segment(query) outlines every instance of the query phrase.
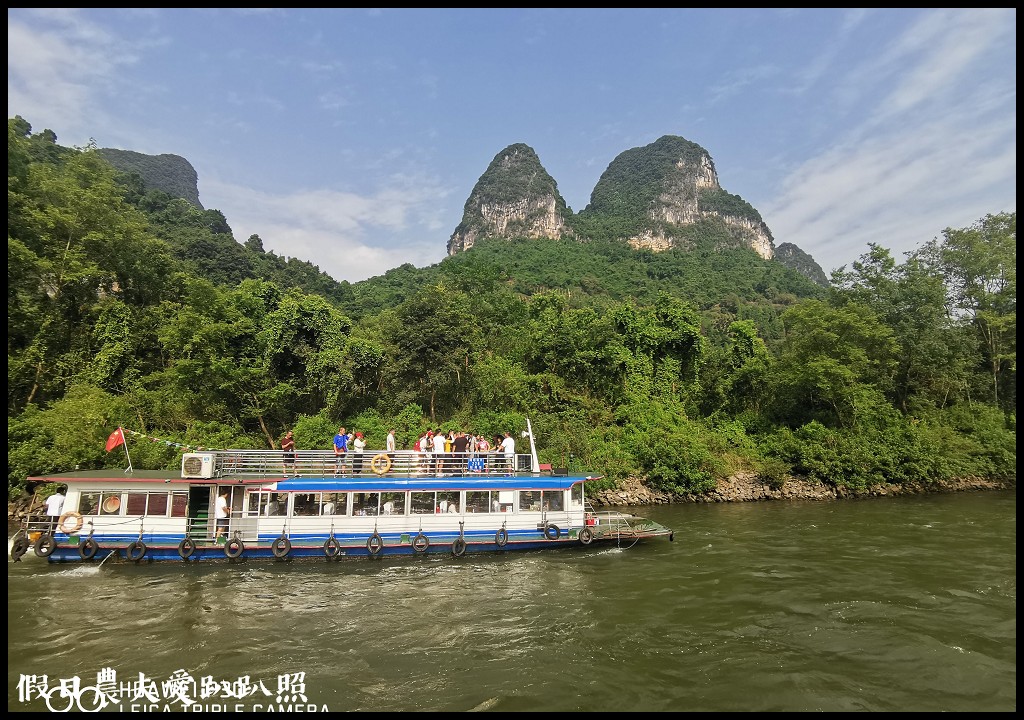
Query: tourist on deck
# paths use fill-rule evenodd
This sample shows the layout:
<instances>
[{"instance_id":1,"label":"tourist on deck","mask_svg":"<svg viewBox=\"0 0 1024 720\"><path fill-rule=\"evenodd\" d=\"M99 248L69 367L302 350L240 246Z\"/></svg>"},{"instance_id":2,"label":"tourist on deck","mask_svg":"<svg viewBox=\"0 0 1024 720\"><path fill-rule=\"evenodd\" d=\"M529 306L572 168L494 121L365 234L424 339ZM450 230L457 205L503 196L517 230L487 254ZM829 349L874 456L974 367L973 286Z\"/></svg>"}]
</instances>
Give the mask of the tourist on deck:
<instances>
[{"instance_id":1,"label":"tourist on deck","mask_svg":"<svg viewBox=\"0 0 1024 720\"><path fill-rule=\"evenodd\" d=\"M362 456L366 445L362 432L356 432L352 444L352 462L354 474L360 474L362 470L363 457Z\"/></svg>"},{"instance_id":2,"label":"tourist on deck","mask_svg":"<svg viewBox=\"0 0 1024 720\"><path fill-rule=\"evenodd\" d=\"M445 449L446 443L446 438L441 429L438 427L433 436L433 452L435 464L435 471L438 477L442 476L444 472Z\"/></svg>"},{"instance_id":3,"label":"tourist on deck","mask_svg":"<svg viewBox=\"0 0 1024 720\"><path fill-rule=\"evenodd\" d=\"M65 501L65 496L62 491L62 486L58 486L57 490L44 501L46 513L50 518L50 527L49 531L52 535L56 529L58 520L62 513L62 509Z\"/></svg>"},{"instance_id":4,"label":"tourist on deck","mask_svg":"<svg viewBox=\"0 0 1024 720\"><path fill-rule=\"evenodd\" d=\"M385 448L388 458L388 466L393 467L395 461L396 441L394 429L390 429L386 438Z\"/></svg>"},{"instance_id":5,"label":"tourist on deck","mask_svg":"<svg viewBox=\"0 0 1024 720\"><path fill-rule=\"evenodd\" d=\"M292 431L289 429L281 439L281 449L283 452L283 473L286 478L290 467L292 473L297 477L298 475L295 462L295 442Z\"/></svg>"},{"instance_id":6,"label":"tourist on deck","mask_svg":"<svg viewBox=\"0 0 1024 720\"><path fill-rule=\"evenodd\" d=\"M215 542L218 542L222 536L226 539L228 534L230 511L228 501L228 490L223 490L217 498L215 506L215 517L216 529Z\"/></svg>"},{"instance_id":7,"label":"tourist on deck","mask_svg":"<svg viewBox=\"0 0 1024 720\"><path fill-rule=\"evenodd\" d=\"M348 437L345 426L339 428L338 433L334 436L333 441L335 460L335 477L343 473L343 468L348 448Z\"/></svg>"},{"instance_id":8,"label":"tourist on deck","mask_svg":"<svg viewBox=\"0 0 1024 720\"><path fill-rule=\"evenodd\" d=\"M515 442L510 433L506 432L504 438L501 443L501 448L504 455L506 471L507 473L512 474L514 470L515 454Z\"/></svg>"}]
</instances>

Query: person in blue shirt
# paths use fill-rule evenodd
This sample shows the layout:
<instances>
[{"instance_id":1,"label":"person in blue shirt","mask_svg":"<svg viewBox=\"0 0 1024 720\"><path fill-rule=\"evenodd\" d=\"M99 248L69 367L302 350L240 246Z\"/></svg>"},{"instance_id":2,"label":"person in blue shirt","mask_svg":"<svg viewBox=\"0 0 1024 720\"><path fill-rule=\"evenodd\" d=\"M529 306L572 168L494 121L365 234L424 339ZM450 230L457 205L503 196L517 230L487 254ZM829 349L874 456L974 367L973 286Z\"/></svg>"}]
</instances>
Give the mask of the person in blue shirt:
<instances>
[{"instance_id":1,"label":"person in blue shirt","mask_svg":"<svg viewBox=\"0 0 1024 720\"><path fill-rule=\"evenodd\" d=\"M345 427L340 427L338 432L334 437L333 441L335 458L336 458L335 475L343 474L345 458L348 451L348 436Z\"/></svg>"}]
</instances>

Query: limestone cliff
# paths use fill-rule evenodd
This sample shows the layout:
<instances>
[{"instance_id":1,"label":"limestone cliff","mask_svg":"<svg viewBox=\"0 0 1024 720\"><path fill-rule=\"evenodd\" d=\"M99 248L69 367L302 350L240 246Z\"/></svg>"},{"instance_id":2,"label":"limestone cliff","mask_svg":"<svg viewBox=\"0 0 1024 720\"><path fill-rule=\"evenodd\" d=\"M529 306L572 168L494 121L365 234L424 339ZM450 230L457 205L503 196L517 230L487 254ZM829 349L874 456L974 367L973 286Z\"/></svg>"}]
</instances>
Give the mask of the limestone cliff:
<instances>
[{"instance_id":1,"label":"limestone cliff","mask_svg":"<svg viewBox=\"0 0 1024 720\"><path fill-rule=\"evenodd\" d=\"M776 249L775 259L782 264L804 275L814 282L824 287L828 287L830 283L824 271L812 257L798 247L790 243L782 243Z\"/></svg>"},{"instance_id":2,"label":"limestone cliff","mask_svg":"<svg viewBox=\"0 0 1024 720\"><path fill-rule=\"evenodd\" d=\"M510 145L497 155L476 185L466 203L462 221L448 240L448 255L467 250L482 237L573 238L580 240L615 240L656 251L678 248L709 247L713 249L750 248L767 261L775 252L773 236L757 211L739 196L727 193L721 187L712 158L701 146L677 136L664 136L650 145L625 151L611 162L592 192L590 204L575 216L559 194L554 179L546 172L534 150L525 144Z\"/></svg>"},{"instance_id":3,"label":"limestone cliff","mask_svg":"<svg viewBox=\"0 0 1024 720\"><path fill-rule=\"evenodd\" d=\"M614 159L602 175L592 193L590 204L579 213L581 233L593 234L612 226L625 235L620 238L636 248L647 248L658 251L676 247L687 249L706 244L716 249L749 247L766 260L774 256L773 236L757 211L739 196L727 193L721 187L712 158L701 146L677 136L664 136L652 144L627 150Z\"/></svg>"},{"instance_id":4,"label":"limestone cliff","mask_svg":"<svg viewBox=\"0 0 1024 720\"><path fill-rule=\"evenodd\" d=\"M558 191L556 183L543 167L535 151L526 144L512 144L497 154L476 184L464 207L463 219L449 239L447 247L449 256L471 248L481 236L494 237L560 238L566 230L566 218L571 214Z\"/></svg>"},{"instance_id":5,"label":"limestone cliff","mask_svg":"<svg viewBox=\"0 0 1024 720\"><path fill-rule=\"evenodd\" d=\"M151 155L119 149L101 148L98 153L118 171L129 173L137 173L141 178L147 190L158 190L174 197L185 199L200 210L204 209L199 199L197 174L193 166L183 157L171 154Z\"/></svg>"}]
</instances>

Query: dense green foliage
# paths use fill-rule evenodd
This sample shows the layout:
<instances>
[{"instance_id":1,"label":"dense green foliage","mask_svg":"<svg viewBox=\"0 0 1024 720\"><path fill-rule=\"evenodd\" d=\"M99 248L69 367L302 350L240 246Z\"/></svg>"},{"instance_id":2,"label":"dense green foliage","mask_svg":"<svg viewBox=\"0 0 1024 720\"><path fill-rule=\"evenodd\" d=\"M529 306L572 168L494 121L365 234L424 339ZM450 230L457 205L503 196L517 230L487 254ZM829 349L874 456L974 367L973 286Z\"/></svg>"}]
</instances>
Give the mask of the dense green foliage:
<instances>
[{"instance_id":1,"label":"dense green foliage","mask_svg":"<svg viewBox=\"0 0 1024 720\"><path fill-rule=\"evenodd\" d=\"M644 252L613 241L486 241L426 269L405 265L358 284L336 283L310 265L265 253L258 235L238 243L223 215L146 188L138 177L117 173L93 148L61 149L49 131L33 135L24 119L9 120L8 492L20 490L31 474L120 464L121 454L102 452L104 438L118 425L170 442L132 443L135 466L175 468L182 447L275 447L285 428L294 428L299 449L328 448L338 424L364 431L371 447L382 446L387 428L395 427L402 447L428 427L461 428L488 435L524 429L528 417L538 438L541 460L619 479L638 476L655 487L676 492L703 492L728 472L747 468L775 487L791 471L830 484L862 488L881 481L925 483L954 476L1015 477L1015 213L986 216L971 228L951 229L900 264L876 245L827 289L749 250L711 251L714 225L697 225L692 251Z\"/></svg>"}]
</instances>

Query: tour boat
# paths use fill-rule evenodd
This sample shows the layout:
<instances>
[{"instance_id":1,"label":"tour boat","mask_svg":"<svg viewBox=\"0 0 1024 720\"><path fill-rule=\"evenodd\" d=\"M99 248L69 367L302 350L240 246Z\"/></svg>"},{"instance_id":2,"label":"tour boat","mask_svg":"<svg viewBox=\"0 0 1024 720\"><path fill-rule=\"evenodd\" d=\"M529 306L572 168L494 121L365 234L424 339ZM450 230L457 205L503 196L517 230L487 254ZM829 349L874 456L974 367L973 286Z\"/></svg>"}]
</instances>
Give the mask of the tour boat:
<instances>
[{"instance_id":1,"label":"tour boat","mask_svg":"<svg viewBox=\"0 0 1024 720\"><path fill-rule=\"evenodd\" d=\"M30 550L50 562L266 560L364 558L401 555L491 553L614 544L621 546L652 538L673 537L672 529L630 513L596 509L586 500L586 484L598 478L539 465L530 432L530 454L423 453L411 451L347 453L339 463L332 451L295 451L293 460L280 451L224 450L183 454L180 472L91 470L30 477L34 483L58 483L68 486L62 514L56 517L29 516L11 543L11 556L17 561ZM218 524L215 510L220 496L225 495L227 517Z\"/></svg>"}]
</instances>

